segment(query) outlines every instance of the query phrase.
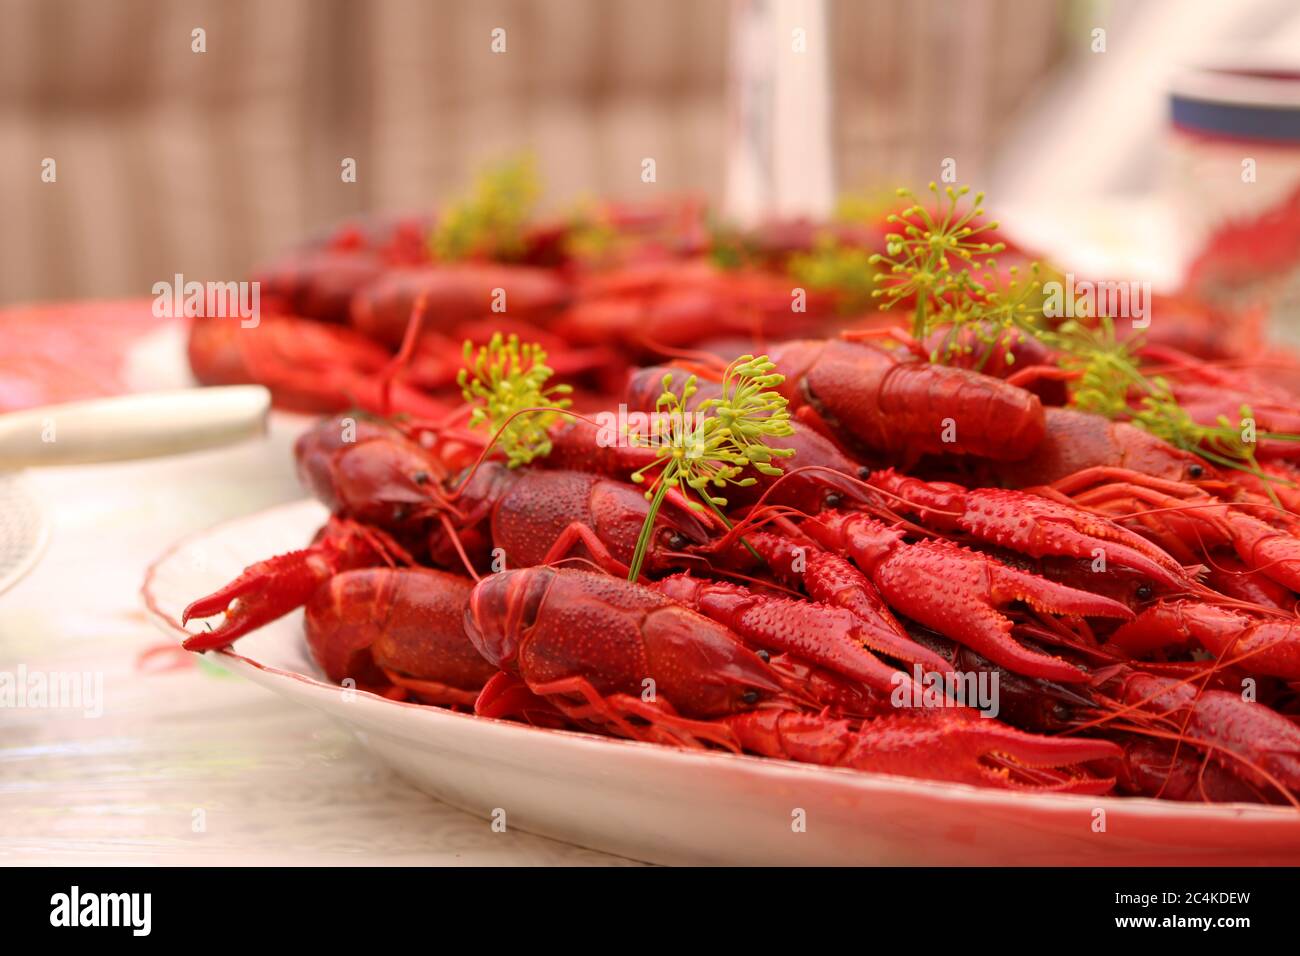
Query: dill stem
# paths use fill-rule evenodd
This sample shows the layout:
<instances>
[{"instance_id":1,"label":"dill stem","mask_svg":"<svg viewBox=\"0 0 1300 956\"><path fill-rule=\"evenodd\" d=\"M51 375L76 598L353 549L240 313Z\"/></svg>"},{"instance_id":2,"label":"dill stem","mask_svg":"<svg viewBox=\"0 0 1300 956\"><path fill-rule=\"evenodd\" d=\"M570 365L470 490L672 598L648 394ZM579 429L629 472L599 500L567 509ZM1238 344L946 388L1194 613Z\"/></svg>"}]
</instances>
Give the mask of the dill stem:
<instances>
[{"instance_id":1,"label":"dill stem","mask_svg":"<svg viewBox=\"0 0 1300 956\"><path fill-rule=\"evenodd\" d=\"M634 583L638 580L640 573L654 528L654 524L670 484L661 473L657 482L654 494L636 544L630 568L629 581Z\"/></svg>"}]
</instances>

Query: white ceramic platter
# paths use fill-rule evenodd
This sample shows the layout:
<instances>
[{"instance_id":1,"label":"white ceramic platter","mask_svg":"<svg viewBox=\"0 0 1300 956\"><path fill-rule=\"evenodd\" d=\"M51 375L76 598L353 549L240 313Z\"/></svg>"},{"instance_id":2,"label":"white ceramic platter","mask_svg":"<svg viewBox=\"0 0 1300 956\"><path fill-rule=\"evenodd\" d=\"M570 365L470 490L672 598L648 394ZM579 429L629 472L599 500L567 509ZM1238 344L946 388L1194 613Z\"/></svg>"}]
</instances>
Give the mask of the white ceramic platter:
<instances>
[{"instance_id":1,"label":"white ceramic platter","mask_svg":"<svg viewBox=\"0 0 1300 956\"><path fill-rule=\"evenodd\" d=\"M1140 799L1024 794L709 752L690 752L572 732L552 731L393 701L325 683L306 653L299 611L249 636L213 658L239 675L339 720L370 750L429 795L487 819L503 813L506 826L641 860L670 864L1124 865L1300 863L1300 810L1246 805L1206 806ZM305 500L236 520L179 543L153 564L143 590L151 617L165 632L180 638L179 613L189 601L214 589L257 560L303 546L326 516L323 507Z\"/></svg>"}]
</instances>

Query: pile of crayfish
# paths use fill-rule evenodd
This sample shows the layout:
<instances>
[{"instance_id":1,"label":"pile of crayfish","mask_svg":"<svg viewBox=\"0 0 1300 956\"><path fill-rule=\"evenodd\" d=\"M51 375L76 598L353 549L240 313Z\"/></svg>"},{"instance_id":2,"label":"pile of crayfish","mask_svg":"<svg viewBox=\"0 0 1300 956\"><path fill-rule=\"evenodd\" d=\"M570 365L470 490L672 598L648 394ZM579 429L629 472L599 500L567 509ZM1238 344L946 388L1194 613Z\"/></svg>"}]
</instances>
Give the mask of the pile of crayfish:
<instances>
[{"instance_id":1,"label":"pile of crayfish","mask_svg":"<svg viewBox=\"0 0 1300 956\"><path fill-rule=\"evenodd\" d=\"M598 256L581 256L569 250L578 233L571 221L540 221L523 230L510 258L488 254L462 259L438 259L426 241L434 219L419 215L353 221L252 271L260 289L261 319L250 328L216 315L192 318L187 355L196 379L207 385L258 383L270 388L277 406L297 411L326 413L354 408L435 417L450 410L443 396L454 389L462 340L485 341L496 331L544 346L557 375L597 396L617 393L629 367L669 350L695 348L708 338L753 341L777 331L810 335L840 328L846 321L843 296L808 287L797 312L791 309L790 257L811 250L818 228L807 222L772 224L745 237L746 263L722 269L710 254L704 206L686 199L649 207L603 203L599 211L606 247ZM414 303L425 299L431 317L381 397L376 387L401 345ZM865 249L883 235L883 219L878 229L839 229L846 241Z\"/></svg>"},{"instance_id":2,"label":"pile of crayfish","mask_svg":"<svg viewBox=\"0 0 1300 956\"><path fill-rule=\"evenodd\" d=\"M536 212L542 185L526 153L481 171L470 192L437 212L355 218L260 266L249 277L260 291L257 321L236 323L195 306L187 354L196 379L205 384L263 383L280 407L317 414L359 408L378 415L401 412L435 420L454 410L461 341L484 342L497 331L544 347L556 374L575 388L575 405L593 410L621 390L629 369L668 357L765 351L768 342L884 327L873 287L894 260L879 261L879 253L906 240L893 232L916 214L888 215L877 197L846 197L831 220L773 219L742 229L724 222L700 198L684 197L639 204L609 201L582 203L565 211ZM1180 292L1145 303L1161 319L1143 332L1143 358L1162 365L1188 357L1220 363L1251 362L1260 376L1300 386L1300 360L1260 361L1265 307L1229 292L1240 287L1281 288L1297 260L1293 211L1300 205L1298 192L1280 214L1234 226L1207 246L1190 269ZM963 217L955 205L967 192L951 190L954 206L929 223L939 254L916 274L935 305L963 311L946 276L989 268L1006 279L1031 259L978 208ZM1212 421L1236 399L1234 381L1185 375L1179 401L1198 417ZM405 342L412 308L423 299L431 316L416 339ZM1034 389L1055 404L1048 381ZM997 252L997 259L980 264L970 256ZM971 286L989 306L983 279ZM931 329L914 326L913 336L924 341Z\"/></svg>"},{"instance_id":3,"label":"pile of crayfish","mask_svg":"<svg viewBox=\"0 0 1300 956\"><path fill-rule=\"evenodd\" d=\"M1300 804L1300 511L1288 445L1260 443L1258 470L1224 469L1133 424L1050 403L1053 383L1014 372L1042 366L1041 356L981 371L926 361L927 347L891 348L874 336L848 335L777 341L767 351L794 430L781 441L792 452L729 492L724 508L696 508L673 489L642 536L652 502L630 476L656 464L651 444L608 438L590 416L556 415L546 424L546 451L526 463L505 460L488 435L454 414L338 415L315 424L295 445L300 481L332 514L306 548L263 560L186 609L183 620L220 618L184 643L195 652L223 648L269 621L302 607L307 644L325 676L382 696L552 729L570 729L681 748L706 748L834 767L1017 790L1136 795L1188 801ZM1284 386L1220 371L1169 347L1162 356L1187 406L1233 401L1234 390L1250 389L1251 407L1280 421L1300 413ZM696 377L682 398L701 403L725 390L723 370L696 353L690 363L635 369L609 407L655 413L666 375ZM971 677L996 690L994 707L966 699Z\"/></svg>"}]
</instances>

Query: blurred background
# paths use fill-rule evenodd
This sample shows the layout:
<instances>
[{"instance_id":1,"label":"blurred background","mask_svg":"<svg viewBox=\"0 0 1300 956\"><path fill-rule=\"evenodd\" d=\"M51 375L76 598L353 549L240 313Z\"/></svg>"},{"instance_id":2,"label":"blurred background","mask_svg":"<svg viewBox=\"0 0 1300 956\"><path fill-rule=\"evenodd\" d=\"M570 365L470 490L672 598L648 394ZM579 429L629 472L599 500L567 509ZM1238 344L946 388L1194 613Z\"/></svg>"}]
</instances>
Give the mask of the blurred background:
<instances>
[{"instance_id":1,"label":"blurred background","mask_svg":"<svg viewBox=\"0 0 1300 956\"><path fill-rule=\"evenodd\" d=\"M255 263L352 213L430 209L463 192L482 163L525 147L533 152L551 206L593 195L639 200L650 189L722 199L736 104L734 73L740 21L748 7L818 8L801 0L546 0L274 0L0 0L0 303L148 294L151 283L178 272L199 279L240 277ZM1300 7L1291 0L827 0L807 54L824 73L829 113L821 127L837 193L937 179L944 158L956 159L958 181L989 189L991 207L1051 252L1068 251L1103 269L1133 264L1169 284L1188 251L1174 246L1197 231L1173 227L1141 203L1162 191L1187 191L1187 169L1172 176L1165 146L1171 76L1186 64L1233 56L1266 63L1300 50ZM640 161L656 158L657 183L641 182ZM344 156L357 161L356 183L339 179ZM506 53L489 48L494 28L506 29ZM57 162L57 182L42 182L42 162ZM206 53L191 50L194 29L205 30ZM1289 173L1250 194L1280 190Z\"/></svg>"}]
</instances>

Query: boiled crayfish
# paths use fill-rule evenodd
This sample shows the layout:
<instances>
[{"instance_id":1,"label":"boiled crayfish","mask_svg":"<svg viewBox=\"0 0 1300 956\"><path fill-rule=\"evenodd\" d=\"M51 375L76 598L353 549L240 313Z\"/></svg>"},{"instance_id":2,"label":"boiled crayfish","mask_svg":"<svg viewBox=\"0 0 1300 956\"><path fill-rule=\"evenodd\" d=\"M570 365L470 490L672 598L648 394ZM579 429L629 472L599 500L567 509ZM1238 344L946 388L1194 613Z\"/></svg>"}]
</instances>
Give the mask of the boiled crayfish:
<instances>
[{"instance_id":1,"label":"boiled crayfish","mask_svg":"<svg viewBox=\"0 0 1300 956\"><path fill-rule=\"evenodd\" d=\"M525 230L506 254L443 262L417 238L428 224L351 227L266 273L285 315L265 320L258 339L212 321L196 322L190 351L202 378L273 378L283 400L303 409L367 408L320 421L295 444L300 480L332 513L306 548L261 561L187 608L183 619L221 618L184 642L191 651L217 650L289 611L303 607L307 645L327 678L387 697L555 729L1006 789L1142 795L1180 800L1300 803L1300 471L1285 432L1300 430L1300 403L1281 376L1235 375L1166 341L1098 345L1113 365L1088 367L1076 327L1033 328L949 264L1002 249L976 240L979 219L922 230L919 204L903 217L913 231L891 236L885 299L917 309L912 331L826 333L847 321L834 294L813 294L793 319L788 304L789 231L730 272L701 256L697 216L612 214L605 270L566 252L566 228ZM468 382L448 343L488 316L499 293L512 303ZM1218 443L1228 404L1256 406L1266 436L1237 463ZM1100 402L1106 367L1160 368L1142 400L1120 390ZM677 416L665 442L631 426L610 432L600 420L629 421L629 413ZM540 385L553 370L588 386L572 403ZM962 692L969 676L1001 689L996 713ZM780 330L768 357L727 359ZM546 350L518 351L521 335L553 346L557 368L543 367ZM609 383L650 354L672 363L631 369L619 394ZM944 261L922 269L908 255Z\"/></svg>"}]
</instances>

